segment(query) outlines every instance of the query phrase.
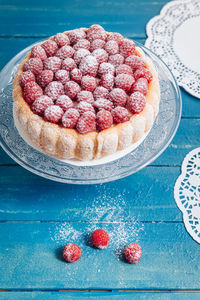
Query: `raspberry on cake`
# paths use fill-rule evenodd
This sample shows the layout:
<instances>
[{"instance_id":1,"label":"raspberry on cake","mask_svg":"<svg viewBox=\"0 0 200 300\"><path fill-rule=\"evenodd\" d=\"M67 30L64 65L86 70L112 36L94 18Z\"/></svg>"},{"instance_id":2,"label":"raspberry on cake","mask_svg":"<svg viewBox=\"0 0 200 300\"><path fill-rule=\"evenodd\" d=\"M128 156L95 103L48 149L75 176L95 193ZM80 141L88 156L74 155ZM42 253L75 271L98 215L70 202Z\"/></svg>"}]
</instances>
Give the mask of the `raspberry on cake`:
<instances>
[{"instance_id":1,"label":"raspberry on cake","mask_svg":"<svg viewBox=\"0 0 200 300\"><path fill-rule=\"evenodd\" d=\"M68 109L73 107L73 101L66 95L62 95L58 97L55 103L56 105L60 106L63 110L64 111L68 110Z\"/></svg>"},{"instance_id":2,"label":"raspberry on cake","mask_svg":"<svg viewBox=\"0 0 200 300\"><path fill-rule=\"evenodd\" d=\"M28 82L35 81L35 77L33 73L30 71L26 71L24 72L23 72L20 78L20 84L23 88Z\"/></svg>"},{"instance_id":3,"label":"raspberry on cake","mask_svg":"<svg viewBox=\"0 0 200 300\"><path fill-rule=\"evenodd\" d=\"M160 93L158 75L152 62L139 47L136 47L134 41L125 38L119 33L106 32L100 25L95 24L87 28L81 28L59 33L47 40L34 46L20 65L13 84L13 93L14 103L13 108L15 124L19 132L31 146L46 154L59 159L92 160L98 159L126 148L138 142L148 133L152 126L159 109ZM37 114L37 124L33 121Z\"/></svg>"},{"instance_id":4,"label":"raspberry on cake","mask_svg":"<svg viewBox=\"0 0 200 300\"><path fill-rule=\"evenodd\" d=\"M73 46L74 50L78 50L79 49L84 48L89 50L90 48L90 42L86 39L82 39L78 40L76 44Z\"/></svg>"},{"instance_id":5,"label":"raspberry on cake","mask_svg":"<svg viewBox=\"0 0 200 300\"><path fill-rule=\"evenodd\" d=\"M110 55L109 58L108 62L115 66L115 67L120 65L124 63L124 57L120 54L113 54L115 55Z\"/></svg>"},{"instance_id":6,"label":"raspberry on cake","mask_svg":"<svg viewBox=\"0 0 200 300\"><path fill-rule=\"evenodd\" d=\"M34 58L38 58L42 60L43 62L47 57L47 55L45 51L40 45L37 45L33 47L31 51L31 57Z\"/></svg>"},{"instance_id":7,"label":"raspberry on cake","mask_svg":"<svg viewBox=\"0 0 200 300\"><path fill-rule=\"evenodd\" d=\"M53 81L54 74L53 71L49 70L43 70L37 77L37 82L39 85L40 86L43 88L49 84L49 83Z\"/></svg>"},{"instance_id":8,"label":"raspberry on cake","mask_svg":"<svg viewBox=\"0 0 200 300\"><path fill-rule=\"evenodd\" d=\"M98 98L94 103L93 106L98 110L102 110L111 111L113 107L113 103L107 99L102 98Z\"/></svg>"},{"instance_id":9,"label":"raspberry on cake","mask_svg":"<svg viewBox=\"0 0 200 300\"><path fill-rule=\"evenodd\" d=\"M92 92L85 90L80 91L77 95L77 102L86 101L84 102L92 103L94 102L94 98Z\"/></svg>"},{"instance_id":10,"label":"raspberry on cake","mask_svg":"<svg viewBox=\"0 0 200 300\"><path fill-rule=\"evenodd\" d=\"M81 85L83 89L83 90L93 92L97 85L97 82L95 78L91 76L90 76L86 75L88 76L83 76L81 81Z\"/></svg>"},{"instance_id":11,"label":"raspberry on cake","mask_svg":"<svg viewBox=\"0 0 200 300\"><path fill-rule=\"evenodd\" d=\"M69 128L75 128L77 122L79 118L80 114L77 109L73 108L71 108L67 110L64 114L62 118L62 123L64 127Z\"/></svg>"}]
</instances>

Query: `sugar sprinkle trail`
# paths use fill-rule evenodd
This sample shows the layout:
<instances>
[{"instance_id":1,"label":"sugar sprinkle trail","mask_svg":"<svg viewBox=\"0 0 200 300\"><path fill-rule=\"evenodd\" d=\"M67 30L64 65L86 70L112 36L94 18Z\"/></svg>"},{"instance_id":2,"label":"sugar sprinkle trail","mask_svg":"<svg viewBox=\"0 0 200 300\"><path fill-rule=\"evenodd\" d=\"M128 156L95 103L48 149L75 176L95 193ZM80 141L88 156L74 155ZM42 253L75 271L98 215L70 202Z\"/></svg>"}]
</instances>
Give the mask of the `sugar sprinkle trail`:
<instances>
[{"instance_id":1,"label":"sugar sprinkle trail","mask_svg":"<svg viewBox=\"0 0 200 300\"><path fill-rule=\"evenodd\" d=\"M55 233L51 232L51 239L60 244L65 244L71 242L77 243L81 246L90 245L90 236L92 232L96 229L101 228L105 229L109 233L110 239L110 244L107 248L112 250L115 254L118 259L121 259L122 252L125 246L131 242L135 242L139 243L140 230L141 231L145 230L143 224L139 223L134 217L128 219L128 212L127 203L125 200L126 196L130 193L125 189L120 191L116 188L116 192L115 197L111 196L113 194L110 189L105 185L99 185L96 189L96 196L94 200L90 202L90 207L86 208L85 212L83 214L83 219L89 221L84 228L79 229L75 229L73 225L67 222L59 224L55 228L54 232Z\"/></svg>"}]
</instances>

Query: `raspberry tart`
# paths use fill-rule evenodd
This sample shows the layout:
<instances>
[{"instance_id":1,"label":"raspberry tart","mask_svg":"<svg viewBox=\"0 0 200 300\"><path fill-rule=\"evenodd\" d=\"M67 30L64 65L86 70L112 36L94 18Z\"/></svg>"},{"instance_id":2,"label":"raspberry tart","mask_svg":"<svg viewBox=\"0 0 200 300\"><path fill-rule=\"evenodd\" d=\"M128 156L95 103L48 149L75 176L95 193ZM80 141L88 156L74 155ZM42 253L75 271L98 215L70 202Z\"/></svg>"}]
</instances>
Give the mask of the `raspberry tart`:
<instances>
[{"instance_id":1,"label":"raspberry tart","mask_svg":"<svg viewBox=\"0 0 200 300\"><path fill-rule=\"evenodd\" d=\"M125 38L121 34L107 32L99 25L92 25L89 29L81 28L57 34L49 39L34 46L19 66L13 85L13 96L14 100L13 111L15 124L22 138L33 147L46 154L62 160L79 160L86 161L98 159L128 148L144 138L151 128L159 110L160 94L158 75L152 62L140 48L136 47L133 41Z\"/></svg>"}]
</instances>

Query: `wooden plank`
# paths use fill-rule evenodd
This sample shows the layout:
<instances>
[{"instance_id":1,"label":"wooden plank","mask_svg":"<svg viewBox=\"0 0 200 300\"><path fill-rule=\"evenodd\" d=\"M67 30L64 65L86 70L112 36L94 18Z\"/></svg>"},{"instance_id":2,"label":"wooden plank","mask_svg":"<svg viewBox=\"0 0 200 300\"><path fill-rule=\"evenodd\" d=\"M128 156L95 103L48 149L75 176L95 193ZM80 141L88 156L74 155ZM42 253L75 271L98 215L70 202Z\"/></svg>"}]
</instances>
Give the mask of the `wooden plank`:
<instances>
[{"instance_id":1,"label":"wooden plank","mask_svg":"<svg viewBox=\"0 0 200 300\"><path fill-rule=\"evenodd\" d=\"M148 300L152 299L157 300L169 300L171 299L176 300L180 299L187 300L199 299L200 295L197 293L189 292L185 293L163 292L164 293L154 292L119 292L121 293L115 292L2 292L0 295L0 299L4 300L8 300L10 299L14 300L25 299L35 299L39 300L52 299L90 299L97 300L101 298L106 299L109 297L109 299L122 299L126 300L132 299L143 300L147 299Z\"/></svg>"},{"instance_id":2,"label":"wooden plank","mask_svg":"<svg viewBox=\"0 0 200 300\"><path fill-rule=\"evenodd\" d=\"M166 168L152 167L146 168L139 172L121 180L99 185L85 185L79 186L54 182L39 177L19 167L1 167L0 186L0 220L37 220L72 221L113 222L122 220L127 221L182 221L182 214L175 204L173 193L173 189L176 179L180 173L180 168Z\"/></svg>"},{"instance_id":3,"label":"wooden plank","mask_svg":"<svg viewBox=\"0 0 200 300\"><path fill-rule=\"evenodd\" d=\"M4 28L2 36L22 36L31 36L29 35L37 36L50 35L66 29L71 29L79 27L86 27L96 23L103 25L106 30L114 31L118 31L129 36L136 36L145 37L145 30L144 26L148 21L152 17L159 13L163 5L168 2L167 0L150 2L146 0L136 2L131 0L123 1L118 0L114 1L85 1L77 0L70 3L70 5L64 1L59 1L59 5L55 7L55 2L46 0L41 2L35 1L31 1L21 4L17 1L12 1L9 6L6 1L1 1L0 12L0 24L1 28Z\"/></svg>"},{"instance_id":4,"label":"wooden plank","mask_svg":"<svg viewBox=\"0 0 200 300\"><path fill-rule=\"evenodd\" d=\"M0 286L2 290L11 289L57 289L61 290L68 289L163 289L169 290L174 289L199 289L199 270L200 248L198 244L187 234L183 224L170 223L166 224L145 223L138 228L129 224L118 223L108 224L102 224L82 223L78 222L73 224L63 223L56 224L52 223L0 223ZM99 227L103 227L110 233L111 243L109 247L105 250L101 250L93 249L89 244L89 233ZM140 262L135 265L128 264L120 259L121 251L128 242L136 241L141 245L143 254ZM68 264L62 260L62 247L69 242L75 242L82 248L83 254L80 260L73 264Z\"/></svg>"},{"instance_id":5,"label":"wooden plank","mask_svg":"<svg viewBox=\"0 0 200 300\"><path fill-rule=\"evenodd\" d=\"M168 147L164 152L157 160L152 163L154 165L163 165L176 166L180 166L187 153L200 146L200 119L181 119L180 125L174 138ZM192 102L188 102L188 107L192 106ZM187 110L185 106L185 114ZM200 109L199 108L198 111L198 115L200 111ZM183 101L187 100L183 98ZM196 108L194 105L194 109Z\"/></svg>"},{"instance_id":6,"label":"wooden plank","mask_svg":"<svg viewBox=\"0 0 200 300\"><path fill-rule=\"evenodd\" d=\"M42 39L40 38L0 38L0 68L1 70L4 66L6 64L16 55L25 48L34 43Z\"/></svg>"},{"instance_id":7,"label":"wooden plank","mask_svg":"<svg viewBox=\"0 0 200 300\"><path fill-rule=\"evenodd\" d=\"M184 158L187 153L195 148L199 147L200 141L200 136L199 132L200 124L200 119L182 119L178 130L175 137L174 138L171 143L161 156L150 165L175 166L180 166ZM16 164L0 147L0 165L9 164ZM196 107L194 105L194 112ZM189 102L188 105L189 107Z\"/></svg>"}]
</instances>

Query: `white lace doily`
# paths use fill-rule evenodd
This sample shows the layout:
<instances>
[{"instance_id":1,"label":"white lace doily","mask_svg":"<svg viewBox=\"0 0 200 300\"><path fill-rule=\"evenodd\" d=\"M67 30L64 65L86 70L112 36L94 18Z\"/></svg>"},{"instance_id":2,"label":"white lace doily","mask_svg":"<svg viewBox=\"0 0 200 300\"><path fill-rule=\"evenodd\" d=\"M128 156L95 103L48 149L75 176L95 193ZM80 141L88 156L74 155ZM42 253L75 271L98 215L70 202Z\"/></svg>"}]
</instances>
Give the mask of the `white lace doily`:
<instances>
[{"instance_id":1,"label":"white lace doily","mask_svg":"<svg viewBox=\"0 0 200 300\"><path fill-rule=\"evenodd\" d=\"M185 226L187 230L194 240L200 243L200 147L188 153L184 160L182 164L182 173L177 180L174 189L174 195L177 205L183 214L183 218Z\"/></svg>"},{"instance_id":2,"label":"white lace doily","mask_svg":"<svg viewBox=\"0 0 200 300\"><path fill-rule=\"evenodd\" d=\"M178 82L178 84L194 96L200 99L200 58L199 60L200 46L199 32L200 26L200 0L176 0L178 1L173 1L164 6L160 13L160 15L155 17L148 22L146 29L148 37L144 45L149 48L154 52L168 65Z\"/></svg>"}]
</instances>

